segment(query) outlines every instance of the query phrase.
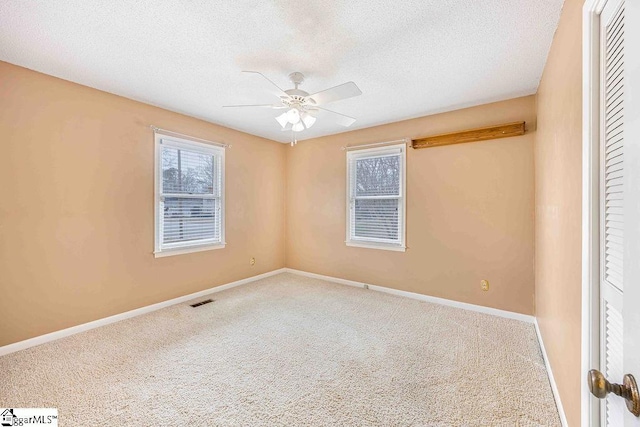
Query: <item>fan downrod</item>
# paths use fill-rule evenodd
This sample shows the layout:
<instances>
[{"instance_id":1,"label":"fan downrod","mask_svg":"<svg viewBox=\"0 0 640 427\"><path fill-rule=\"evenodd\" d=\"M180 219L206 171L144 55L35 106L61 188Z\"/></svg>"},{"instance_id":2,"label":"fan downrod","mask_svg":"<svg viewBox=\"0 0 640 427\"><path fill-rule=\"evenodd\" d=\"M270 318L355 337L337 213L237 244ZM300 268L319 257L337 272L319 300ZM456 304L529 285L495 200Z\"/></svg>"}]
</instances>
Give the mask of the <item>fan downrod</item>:
<instances>
[{"instance_id":1,"label":"fan downrod","mask_svg":"<svg viewBox=\"0 0 640 427\"><path fill-rule=\"evenodd\" d=\"M304 80L304 75L300 72L293 72L289 74L290 81L295 85L295 89L298 89L298 86L302 84Z\"/></svg>"}]
</instances>

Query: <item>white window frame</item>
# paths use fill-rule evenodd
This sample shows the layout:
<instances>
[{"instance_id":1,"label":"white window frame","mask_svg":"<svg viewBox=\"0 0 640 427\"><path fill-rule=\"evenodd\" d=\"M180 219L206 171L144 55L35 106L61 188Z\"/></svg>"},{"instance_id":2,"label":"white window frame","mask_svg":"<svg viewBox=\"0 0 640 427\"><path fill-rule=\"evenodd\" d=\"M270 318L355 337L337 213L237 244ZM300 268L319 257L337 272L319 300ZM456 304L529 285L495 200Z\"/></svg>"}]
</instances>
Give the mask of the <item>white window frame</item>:
<instances>
[{"instance_id":1,"label":"white window frame","mask_svg":"<svg viewBox=\"0 0 640 427\"><path fill-rule=\"evenodd\" d=\"M346 246L406 252L406 248L405 244L406 240L406 144L397 144L383 147L347 151L346 205L346 242ZM397 154L400 150L400 166L401 170L400 183L399 212L398 211L399 225L399 242L388 242L380 239L368 238L355 238L352 234L351 226L352 222L352 216L355 215L355 201L356 199L352 193L353 186L352 181L355 176L352 170L352 164L355 164L354 160L364 158L381 157L393 154Z\"/></svg>"},{"instance_id":2,"label":"white window frame","mask_svg":"<svg viewBox=\"0 0 640 427\"><path fill-rule=\"evenodd\" d=\"M155 221L155 247L154 254L156 258L225 248L226 244L225 235L225 206L225 148L156 132L155 137L155 195L154 199ZM220 242L212 241L178 242L171 244L162 245L162 218L163 210L161 206L163 201L162 188L162 147L172 147L216 156L220 159L219 163L220 177L220 194L217 198L220 202Z\"/></svg>"}]
</instances>

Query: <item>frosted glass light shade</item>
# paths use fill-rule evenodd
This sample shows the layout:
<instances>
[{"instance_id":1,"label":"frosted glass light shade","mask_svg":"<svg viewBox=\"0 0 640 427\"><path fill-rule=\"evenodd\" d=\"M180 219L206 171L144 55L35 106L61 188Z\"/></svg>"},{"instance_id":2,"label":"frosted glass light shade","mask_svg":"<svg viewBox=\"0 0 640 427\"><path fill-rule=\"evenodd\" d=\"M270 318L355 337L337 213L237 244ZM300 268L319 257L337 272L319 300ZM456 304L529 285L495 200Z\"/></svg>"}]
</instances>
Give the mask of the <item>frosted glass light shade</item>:
<instances>
[{"instance_id":1,"label":"frosted glass light shade","mask_svg":"<svg viewBox=\"0 0 640 427\"><path fill-rule=\"evenodd\" d=\"M288 123L287 113L286 112L275 118L277 122L281 125L282 128L286 127L286 126Z\"/></svg>"},{"instance_id":2,"label":"frosted glass light shade","mask_svg":"<svg viewBox=\"0 0 640 427\"><path fill-rule=\"evenodd\" d=\"M306 113L302 115L302 120L304 124L307 129L313 126L313 125L316 121L316 118L307 113Z\"/></svg>"},{"instance_id":3,"label":"frosted glass light shade","mask_svg":"<svg viewBox=\"0 0 640 427\"><path fill-rule=\"evenodd\" d=\"M294 124L299 123L300 121L300 113L296 108L292 108L286 112L287 119L289 123Z\"/></svg>"}]
</instances>

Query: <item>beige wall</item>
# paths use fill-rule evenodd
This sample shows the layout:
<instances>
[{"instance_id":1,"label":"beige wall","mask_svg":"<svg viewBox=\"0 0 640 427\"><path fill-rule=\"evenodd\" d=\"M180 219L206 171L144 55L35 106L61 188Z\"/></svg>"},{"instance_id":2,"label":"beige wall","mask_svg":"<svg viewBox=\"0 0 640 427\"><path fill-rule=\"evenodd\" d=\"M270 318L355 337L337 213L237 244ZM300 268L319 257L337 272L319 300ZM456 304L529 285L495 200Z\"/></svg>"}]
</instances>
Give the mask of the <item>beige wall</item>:
<instances>
[{"instance_id":1,"label":"beige wall","mask_svg":"<svg viewBox=\"0 0 640 427\"><path fill-rule=\"evenodd\" d=\"M0 245L0 293L1 297L0 346L283 267L284 263L284 205L286 145L263 139L0 62ZM150 124L204 138L232 143L226 158L226 236L228 244L225 249L156 259L152 253L154 246L154 144ZM257 257L257 266L249 267L250 256Z\"/></svg>"},{"instance_id":2,"label":"beige wall","mask_svg":"<svg viewBox=\"0 0 640 427\"><path fill-rule=\"evenodd\" d=\"M537 96L538 127L535 143L536 206L536 313L544 342L570 426L580 426L581 266L581 182L582 148L581 144L582 116L582 73L581 69L582 35L582 0L566 0L560 21L547 62Z\"/></svg>"},{"instance_id":3,"label":"beige wall","mask_svg":"<svg viewBox=\"0 0 640 427\"><path fill-rule=\"evenodd\" d=\"M531 96L301 142L287 153L287 267L527 314L533 314L534 286L534 182L533 145L535 125L535 98ZM417 150L407 149L407 249L405 253L345 246L346 202L346 153L339 148L345 145L423 136L509 122L527 120L528 133L521 137ZM480 279L489 279L491 286L489 293L480 289Z\"/></svg>"}]
</instances>

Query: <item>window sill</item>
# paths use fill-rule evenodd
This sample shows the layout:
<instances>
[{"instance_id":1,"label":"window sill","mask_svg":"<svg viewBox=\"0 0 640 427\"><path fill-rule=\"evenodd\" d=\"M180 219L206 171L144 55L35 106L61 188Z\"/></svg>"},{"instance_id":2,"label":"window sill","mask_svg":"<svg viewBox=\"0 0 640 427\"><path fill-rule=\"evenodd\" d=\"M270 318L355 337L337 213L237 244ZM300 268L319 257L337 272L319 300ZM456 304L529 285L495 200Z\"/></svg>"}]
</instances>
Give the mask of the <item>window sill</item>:
<instances>
[{"instance_id":1,"label":"window sill","mask_svg":"<svg viewBox=\"0 0 640 427\"><path fill-rule=\"evenodd\" d=\"M224 243L222 244L196 246L167 249L160 251L154 252L154 257L158 258L177 255L206 251L225 248L226 244Z\"/></svg>"},{"instance_id":2,"label":"window sill","mask_svg":"<svg viewBox=\"0 0 640 427\"><path fill-rule=\"evenodd\" d=\"M366 242L359 242L349 241L345 242L347 246L374 249L386 250L400 252L406 252L406 246L400 245L396 245L380 243Z\"/></svg>"}]
</instances>

